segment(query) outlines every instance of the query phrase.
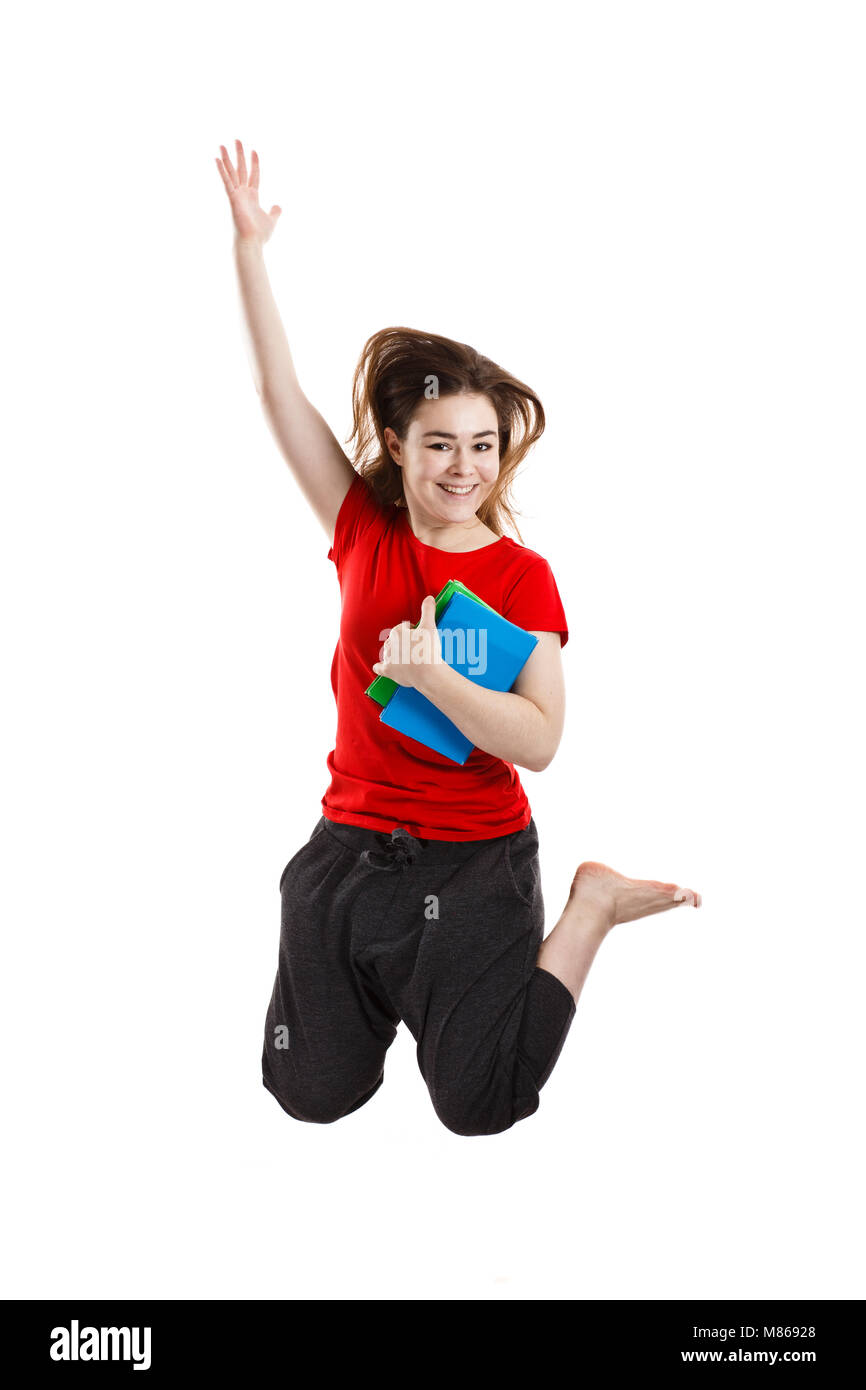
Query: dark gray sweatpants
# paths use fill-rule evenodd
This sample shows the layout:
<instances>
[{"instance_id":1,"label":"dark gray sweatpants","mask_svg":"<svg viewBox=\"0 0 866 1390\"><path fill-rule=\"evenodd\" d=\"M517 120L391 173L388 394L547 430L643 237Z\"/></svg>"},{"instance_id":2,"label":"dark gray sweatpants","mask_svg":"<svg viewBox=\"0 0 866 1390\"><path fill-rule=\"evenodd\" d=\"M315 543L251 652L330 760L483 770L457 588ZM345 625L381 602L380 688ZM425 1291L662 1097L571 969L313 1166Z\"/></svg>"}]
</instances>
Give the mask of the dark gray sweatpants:
<instances>
[{"instance_id":1,"label":"dark gray sweatpants","mask_svg":"<svg viewBox=\"0 0 866 1390\"><path fill-rule=\"evenodd\" d=\"M280 881L282 912L278 969L267 1014L262 1059L263 1083L289 1115L304 1121L330 1123L360 1108L383 1083L385 1055L402 1019L417 1043L417 1060L438 1117L455 1134L470 1136L500 1133L538 1110L540 1092L563 1047L576 1007L571 991L554 975L536 966L544 919L535 822L507 836L469 842L420 840L399 826L390 835L320 818L306 843L287 864Z\"/></svg>"}]
</instances>

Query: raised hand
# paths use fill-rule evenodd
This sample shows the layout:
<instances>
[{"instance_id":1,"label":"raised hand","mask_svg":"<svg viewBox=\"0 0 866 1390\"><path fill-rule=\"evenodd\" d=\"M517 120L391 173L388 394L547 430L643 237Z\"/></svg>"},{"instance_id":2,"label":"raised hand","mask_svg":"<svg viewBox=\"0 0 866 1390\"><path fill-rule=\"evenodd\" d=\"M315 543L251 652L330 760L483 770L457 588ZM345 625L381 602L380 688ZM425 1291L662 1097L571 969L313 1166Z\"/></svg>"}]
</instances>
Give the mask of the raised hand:
<instances>
[{"instance_id":1,"label":"raised hand","mask_svg":"<svg viewBox=\"0 0 866 1390\"><path fill-rule=\"evenodd\" d=\"M221 155L216 162L230 202L237 238L241 240L252 240L264 245L271 236L281 212L279 205L272 206L268 214L259 206L258 195L260 170L257 152L253 149L251 153L251 167L248 177L242 143L236 139L237 169L233 166L225 147L220 145Z\"/></svg>"}]
</instances>

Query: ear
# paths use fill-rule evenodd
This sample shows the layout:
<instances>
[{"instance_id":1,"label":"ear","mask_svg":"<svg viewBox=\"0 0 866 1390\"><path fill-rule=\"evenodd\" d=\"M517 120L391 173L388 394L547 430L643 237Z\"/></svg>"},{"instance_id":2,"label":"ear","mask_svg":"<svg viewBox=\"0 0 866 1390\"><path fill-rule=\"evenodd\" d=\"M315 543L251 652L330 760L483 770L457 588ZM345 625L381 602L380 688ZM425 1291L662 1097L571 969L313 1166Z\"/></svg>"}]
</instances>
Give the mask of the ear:
<instances>
[{"instance_id":1,"label":"ear","mask_svg":"<svg viewBox=\"0 0 866 1390\"><path fill-rule=\"evenodd\" d=\"M399 456L401 452L401 447L400 440L391 426L385 428L384 433L385 442L393 461L398 467L402 467L402 462Z\"/></svg>"}]
</instances>

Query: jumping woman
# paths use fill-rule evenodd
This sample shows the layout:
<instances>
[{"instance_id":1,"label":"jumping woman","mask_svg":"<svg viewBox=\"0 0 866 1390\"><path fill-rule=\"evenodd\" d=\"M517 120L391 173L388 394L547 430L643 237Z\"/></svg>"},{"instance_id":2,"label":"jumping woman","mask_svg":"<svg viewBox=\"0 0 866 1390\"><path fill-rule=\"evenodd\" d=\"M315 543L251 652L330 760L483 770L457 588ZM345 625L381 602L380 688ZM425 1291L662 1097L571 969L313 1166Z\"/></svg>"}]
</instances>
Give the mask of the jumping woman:
<instances>
[{"instance_id":1,"label":"jumping woman","mask_svg":"<svg viewBox=\"0 0 866 1390\"><path fill-rule=\"evenodd\" d=\"M402 327L384 328L365 343L353 384L353 463L301 389L262 255L282 210L259 207L259 159L253 149L249 174L240 140L234 165L223 145L217 162L235 222L234 254L257 391L277 444L326 534L341 591L340 633L330 673L339 718L321 816L280 877L281 925L277 975L265 1020L262 1081L286 1113L299 1120L329 1124L365 1105L383 1083L386 1052L402 1019L416 1041L418 1063L439 1120L458 1136L495 1135L534 1113L568 1034L582 987L601 943L615 926L701 899L672 883L630 879L597 862L579 864L561 917L545 939L536 825L516 768L548 768L561 740L565 707L561 648L569 640L565 614L551 567L541 555L504 534L505 523L517 531L508 496L515 470L544 430L544 410L532 389L464 343ZM538 639L509 692L489 691L444 661L435 621L435 595L454 578L501 615ZM474 746L462 765L385 725L366 689L378 674L423 693Z\"/></svg>"}]
</instances>

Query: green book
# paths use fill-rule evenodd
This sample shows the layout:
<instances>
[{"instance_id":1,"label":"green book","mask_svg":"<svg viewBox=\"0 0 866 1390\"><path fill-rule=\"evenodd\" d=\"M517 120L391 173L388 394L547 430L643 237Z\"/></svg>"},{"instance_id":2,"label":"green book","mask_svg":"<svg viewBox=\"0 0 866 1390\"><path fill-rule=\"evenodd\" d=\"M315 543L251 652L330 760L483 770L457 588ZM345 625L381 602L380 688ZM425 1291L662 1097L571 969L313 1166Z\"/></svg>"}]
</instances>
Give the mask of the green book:
<instances>
[{"instance_id":1,"label":"green book","mask_svg":"<svg viewBox=\"0 0 866 1390\"><path fill-rule=\"evenodd\" d=\"M460 592L493 612L497 611L487 604L458 580L453 579L448 581L436 597L435 617L437 622L455 592ZM387 677L381 675L376 677L364 692L383 707L387 705L396 690L400 688L398 683ZM412 627L416 627L420 624L416 622Z\"/></svg>"}]
</instances>

